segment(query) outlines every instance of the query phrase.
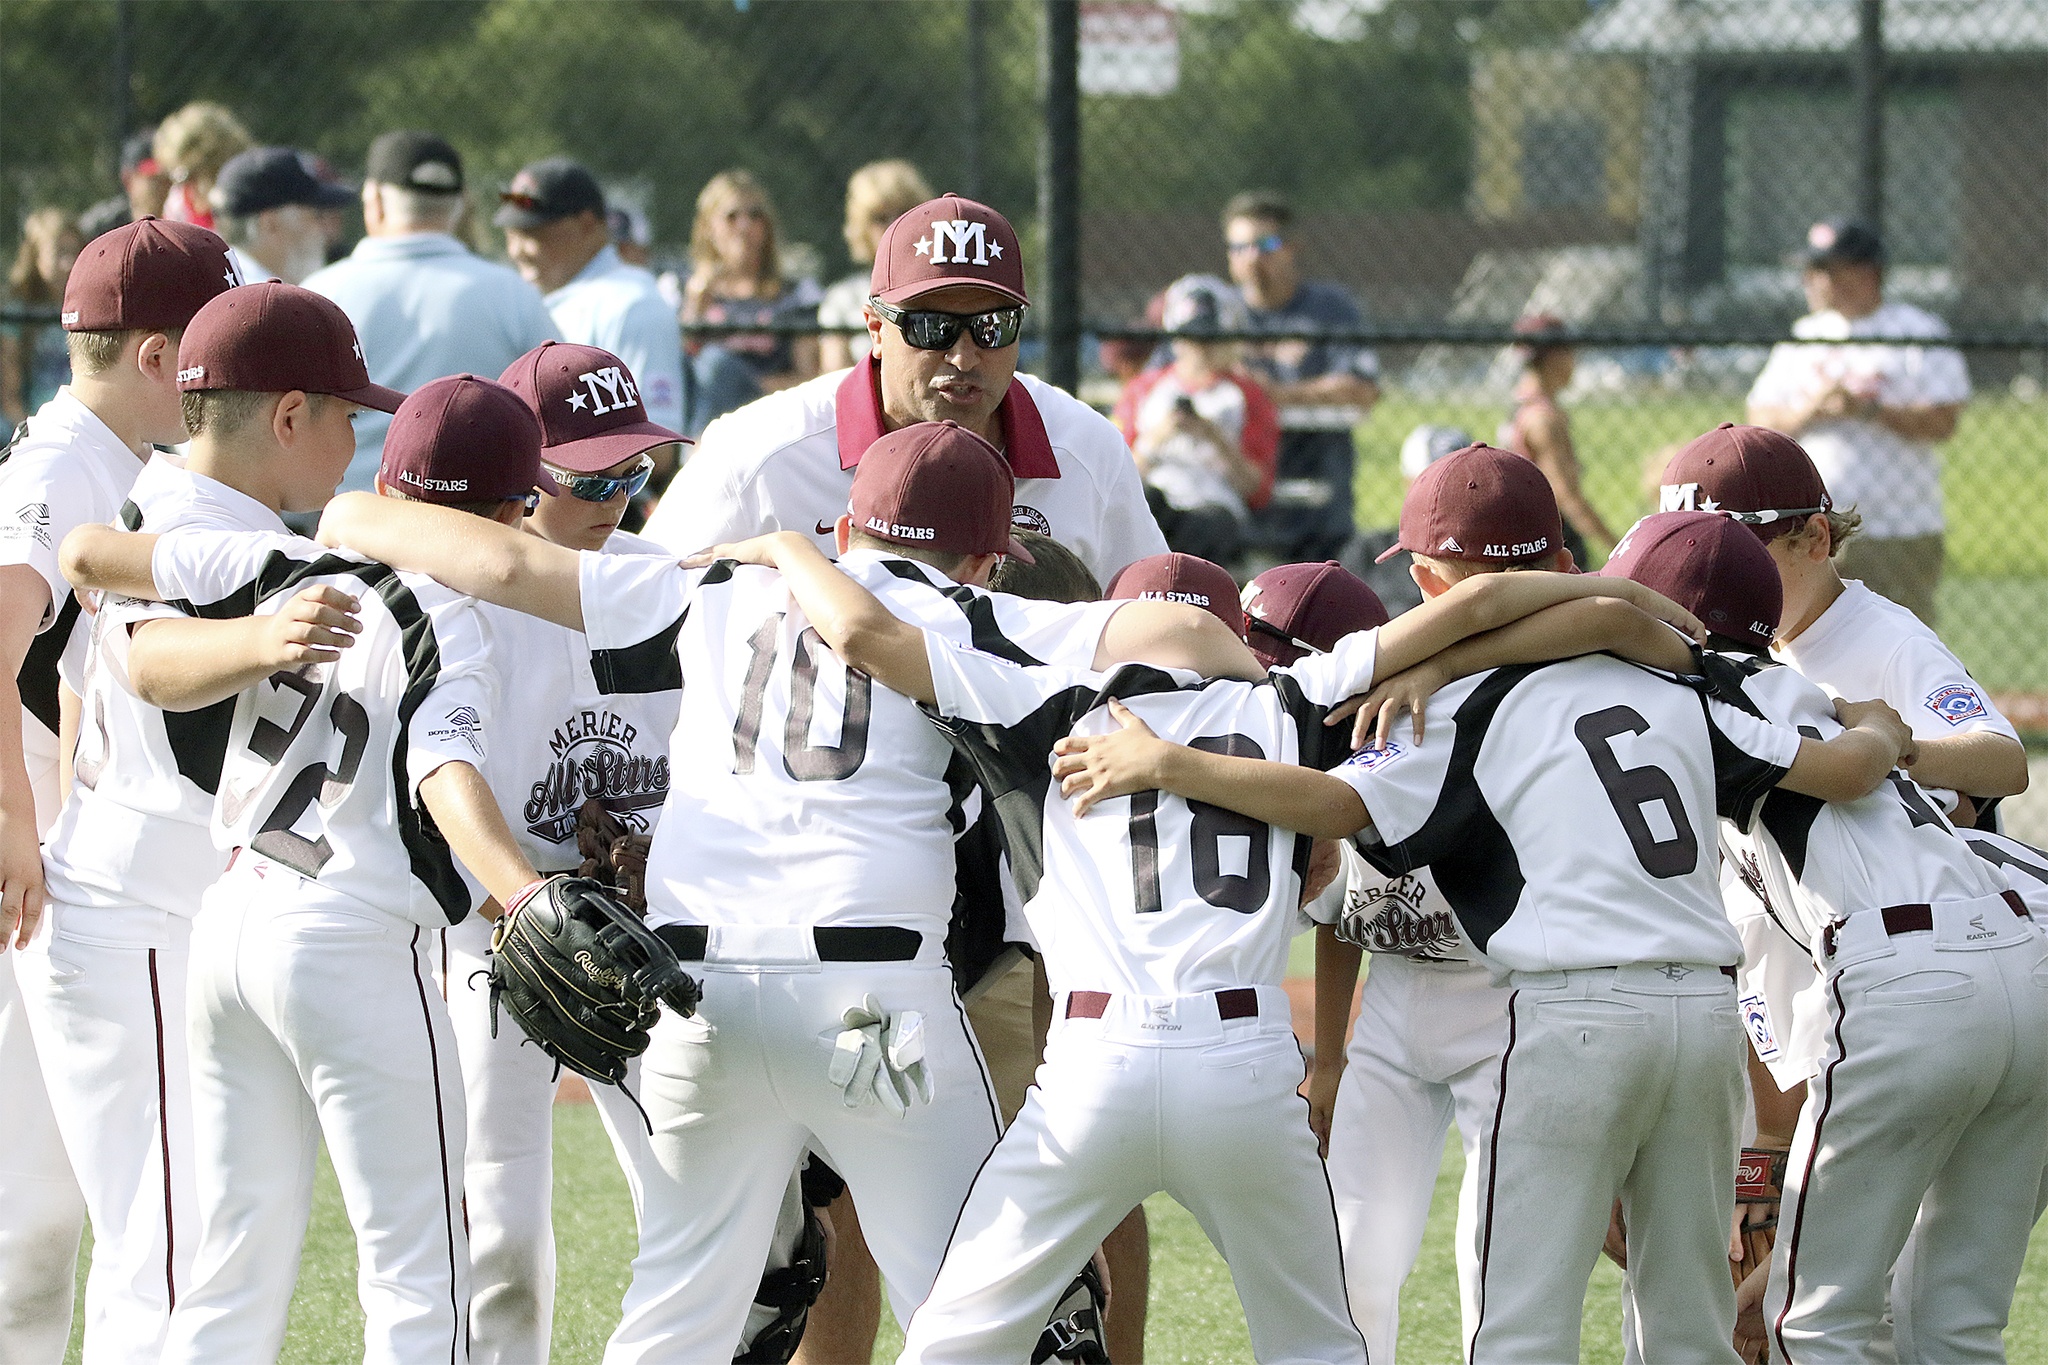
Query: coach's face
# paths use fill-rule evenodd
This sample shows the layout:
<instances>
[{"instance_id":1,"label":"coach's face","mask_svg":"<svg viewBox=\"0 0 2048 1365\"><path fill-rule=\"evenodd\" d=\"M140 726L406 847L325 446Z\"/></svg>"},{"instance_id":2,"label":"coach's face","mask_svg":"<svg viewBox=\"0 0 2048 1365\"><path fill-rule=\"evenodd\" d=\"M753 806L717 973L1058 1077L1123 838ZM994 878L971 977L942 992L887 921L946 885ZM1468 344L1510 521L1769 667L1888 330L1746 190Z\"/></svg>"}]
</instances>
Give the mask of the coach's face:
<instances>
[{"instance_id":1,"label":"coach's face","mask_svg":"<svg viewBox=\"0 0 2048 1365\"><path fill-rule=\"evenodd\" d=\"M910 347L899 328L869 313L868 324L879 359L883 413L891 430L915 423L950 420L1000 446L1000 434L994 416L1015 375L1019 344L988 350L978 347L964 326L950 346L938 351ZM900 305L906 309L970 315L1017 306L1008 296L977 286L956 286L920 295Z\"/></svg>"}]
</instances>

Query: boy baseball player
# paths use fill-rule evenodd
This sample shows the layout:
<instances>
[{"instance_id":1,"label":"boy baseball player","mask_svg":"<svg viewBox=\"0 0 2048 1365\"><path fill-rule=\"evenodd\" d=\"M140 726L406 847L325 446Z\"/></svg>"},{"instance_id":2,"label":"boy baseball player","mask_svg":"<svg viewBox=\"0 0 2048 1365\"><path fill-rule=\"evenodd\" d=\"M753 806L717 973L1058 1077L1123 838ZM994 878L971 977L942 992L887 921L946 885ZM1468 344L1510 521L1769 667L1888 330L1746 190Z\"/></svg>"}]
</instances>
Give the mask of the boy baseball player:
<instances>
[{"instance_id":1,"label":"boy baseball player","mask_svg":"<svg viewBox=\"0 0 2048 1365\"><path fill-rule=\"evenodd\" d=\"M309 1204L316 1143L324 1137L357 1235L369 1359L465 1361L469 1258L460 1215L463 1103L445 1006L431 987L432 932L469 914L472 901L453 860L457 853L501 905L537 880L477 770L494 695L474 605L440 588L281 533L190 527L160 537L82 534L65 563L78 581L170 599L200 620L145 622L131 640L127 670L137 692L173 707L237 700L213 823L215 844L231 855L194 924L190 1012L200 1231L191 1287L174 1308L164 1354L167 1362L272 1361L280 1346ZM307 291L268 283L201 313L186 338L183 388L196 399L195 441L217 448L242 491L269 513L319 506L354 452L347 405L397 397L368 383L343 314ZM539 427L518 396L488 381L461 376L431 383L396 408L379 477L398 496L444 500L482 517L516 523L540 484ZM336 590L309 622L290 619L308 584ZM309 441L293 450L279 438L289 410L306 407Z\"/></svg>"},{"instance_id":2,"label":"boy baseball player","mask_svg":"<svg viewBox=\"0 0 2048 1365\"><path fill-rule=\"evenodd\" d=\"M488 984L491 920L475 913L442 930L438 969L461 1063L468 1123L463 1189L471 1259L470 1358L479 1365L543 1364L549 1356L555 1275L551 1212L555 1066L519 1032L494 1020ZM607 694L594 681L588 644L580 634L520 612L480 603L494 672L519 684L501 692L487 731L481 771L527 861L545 874L579 869L578 812L594 799L627 830L644 836L658 819L670 773L668 746L680 699L672 689ZM686 438L648 420L635 378L619 358L598 348L548 342L519 357L499 379L532 410L541 431L541 470L557 496L542 498L524 524L529 533L570 550L623 554L660 553L659 547L618 530L620 518L653 471L649 451ZM642 1118L620 1087L591 1087L637 1206L648 1149ZM626 1090L637 1091L637 1061L630 1065ZM488 893L471 887L479 906Z\"/></svg>"},{"instance_id":3,"label":"boy baseball player","mask_svg":"<svg viewBox=\"0 0 2048 1365\"><path fill-rule=\"evenodd\" d=\"M0 702L0 942L29 950L0 964L0 1102L7 1106L9 1137L0 1156L0 1360L55 1363L66 1349L82 1194L96 1234L86 1297L86 1361L151 1359L178 1271L164 1251L187 1153L167 1135L183 1125L172 1085L159 1107L158 1076L179 1079L181 958L160 918L99 916L34 940L46 894L37 845L59 816L61 703L81 688L87 630L57 564L57 545L74 526L113 518L142 470L152 442L184 441L176 382L178 335L201 305L238 282L225 242L205 229L146 218L93 240L68 278L61 316L72 358L72 381L16 431L0 471L6 517L0 524L0 666L9 695ZM89 835L111 854L125 843L125 826L98 826Z\"/></svg>"},{"instance_id":4,"label":"boy baseball player","mask_svg":"<svg viewBox=\"0 0 2048 1365\"><path fill-rule=\"evenodd\" d=\"M1086 751L1109 744L1075 740L1071 786L1110 794L1148 784L1332 836L1370 829L1359 850L1389 876L1427 865L1477 951L1513 986L1494 1109L1482 1138L1477 1309L1467 1348L1472 1361L1575 1359L1584 1289L1617 1196L1625 1208L1645 1359L1732 1360L1733 1292L1725 1267L1740 1100L1741 1041L1731 976L1741 948L1720 909L1715 860L1700 851L1717 809L1743 810L1780 781L1814 796L1860 796L1878 785L1906 744L1902 728L1871 707L1855 729L1823 745L1621 661L1597 657L1495 670L1444 688L1428 705L1437 743L1364 749L1329 775L1151 746L1144 761L1090 773ZM1479 569L1554 560L1559 518L1538 472L1516 457L1481 446L1447 457L1416 482L1403 509L1399 546L1414 555L1424 595L1433 598Z\"/></svg>"},{"instance_id":5,"label":"boy baseball player","mask_svg":"<svg viewBox=\"0 0 2048 1365\"><path fill-rule=\"evenodd\" d=\"M416 507L391 507L356 496L330 504L322 535L431 570L453 586L586 632L599 685L615 691L688 684L670 753L673 778L648 865L649 921L705 971L705 1000L693 1027L659 1029L641 1068L660 1177L643 1190L641 1246L622 1321L607 1352L612 1361L725 1359L738 1341L791 1171L807 1146L845 1177L861 1207L863 1227L902 1318L924 1297L972 1175L995 1140L998 1116L942 957L953 892L952 839L960 796L948 747L912 705L838 662L776 576L722 564L686 570L667 558L581 554ZM948 422L890 432L862 455L845 536L850 566L879 591L932 628L1024 657L1093 659L1131 603L1059 605L996 597L974 589L1010 544L1011 474L990 446Z\"/></svg>"},{"instance_id":6,"label":"boy baseball player","mask_svg":"<svg viewBox=\"0 0 2048 1365\"><path fill-rule=\"evenodd\" d=\"M1023 1359L1044 1312L1096 1243L1133 1203L1162 1188L1193 1209L1232 1266L1261 1360L1364 1360L1364 1345L1344 1310L1336 1233L1313 1141L1292 1094L1303 1078L1279 985L1309 843L1295 834L1198 804L1152 800L1118 803L1091 821L1053 796L1045 752L1056 736L1114 726L1127 704L1214 750L1316 759L1339 735L1321 724L1330 707L1370 683L1377 654L1405 664L1472 630L1589 591L1588 583L1561 577L1484 585L1412 618L1390 640L1367 633L1255 685L1262 670L1227 634L1198 660L1213 681L1140 664L1104 673L1019 664L939 641L896 617L821 559L802 537L780 535L721 550L775 561L825 638L878 681L936 708L1004 820L1008 851L1054 990L1057 1022L1036 1089L974 1184L932 1294L907 1325L906 1361Z\"/></svg>"},{"instance_id":7,"label":"boy baseball player","mask_svg":"<svg viewBox=\"0 0 2048 1365\"><path fill-rule=\"evenodd\" d=\"M1991 862L1973 854L1914 781L1900 775L1862 801L1824 805L1783 791L1768 795L1747 822L1723 822L1724 854L1773 919L1809 950L1822 975L1795 998L1769 1000L1775 1019L1820 1013L1822 1028L1792 1032L1824 1036L1824 1053L1767 1058L1782 1077L1810 1088L1791 1150L1765 1314L1773 1347L1788 1362L1864 1361L1886 1302L1886 1276L1918 1219L1915 1275L1897 1282L1918 1350L1929 1360L1995 1359L2033 1224L2033 1210L2009 1192L2033 1190L2048 1167L2048 953L2024 903ZM1781 598L1770 554L1738 524L1705 513L1673 512L1648 517L1631 530L1603 571L1653 586L1730 625L1708 665L1725 692L1777 723L1824 734L1836 728L1827 693L1794 670L1765 663Z\"/></svg>"}]
</instances>

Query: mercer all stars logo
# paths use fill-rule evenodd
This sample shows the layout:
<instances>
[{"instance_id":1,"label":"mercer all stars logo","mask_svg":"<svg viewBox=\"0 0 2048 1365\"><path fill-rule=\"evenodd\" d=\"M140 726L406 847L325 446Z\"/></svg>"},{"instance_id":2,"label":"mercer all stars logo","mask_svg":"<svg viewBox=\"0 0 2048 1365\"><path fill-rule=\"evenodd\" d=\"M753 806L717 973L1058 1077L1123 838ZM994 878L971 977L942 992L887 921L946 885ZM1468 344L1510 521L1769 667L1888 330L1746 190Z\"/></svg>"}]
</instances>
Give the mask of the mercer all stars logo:
<instances>
[{"instance_id":1,"label":"mercer all stars logo","mask_svg":"<svg viewBox=\"0 0 2048 1365\"><path fill-rule=\"evenodd\" d=\"M635 406L640 403L640 394L629 372L618 366L608 366L578 375L578 383L584 386L582 392L572 390L565 401L572 410L598 415Z\"/></svg>"},{"instance_id":2,"label":"mercer all stars logo","mask_svg":"<svg viewBox=\"0 0 2048 1365\"><path fill-rule=\"evenodd\" d=\"M985 222L960 219L934 219L930 225L930 238L919 238L912 244L916 254L928 258L933 264L952 264L985 266L1002 257L1002 245L988 237Z\"/></svg>"}]
</instances>

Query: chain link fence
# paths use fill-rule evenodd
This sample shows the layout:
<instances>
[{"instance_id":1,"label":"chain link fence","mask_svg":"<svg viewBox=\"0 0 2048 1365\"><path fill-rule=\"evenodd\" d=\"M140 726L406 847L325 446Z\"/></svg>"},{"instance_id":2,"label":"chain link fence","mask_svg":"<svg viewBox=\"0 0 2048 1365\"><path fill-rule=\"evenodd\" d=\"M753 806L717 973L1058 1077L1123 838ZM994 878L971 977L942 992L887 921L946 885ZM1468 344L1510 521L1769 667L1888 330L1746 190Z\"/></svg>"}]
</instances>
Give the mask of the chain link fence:
<instances>
[{"instance_id":1,"label":"chain link fence","mask_svg":"<svg viewBox=\"0 0 2048 1365\"><path fill-rule=\"evenodd\" d=\"M120 139L199 98L229 106L258 142L301 146L352 178L372 137L392 127L434 128L469 158L475 225L487 223L494 190L525 162L556 153L581 159L645 222L652 265L684 279L698 190L718 171L741 166L760 179L778 215L785 273L824 285L861 271L842 230L847 175L879 157L911 160L933 186L993 202L1020 225L1041 301L1061 283L1076 297L1083 396L1112 408L1124 377L1165 353L1159 298L1183 275L1244 276L1271 255L1356 307L1248 323L1245 356L1279 393L1282 424L1348 434L1356 453L1353 526L1369 532L1396 519L1402 442L1418 425L1449 426L1493 440L1532 396L1515 321L1548 314L1547 343L1575 342L1575 372L1549 399L1566 414L1592 520L1614 534L1653 506L1662 453L1719 421L1741 421L1772 348L1810 308L1799 256L1815 223L1859 217L1882 235L1885 333L1911 308L1947 323L1971 385L1953 434L1937 442L1947 555L1934 597L1942 634L2029 729L2048 732L2048 209L2048 10L2039 0L1187 0L1079 5L1078 156L1063 154L1057 100L1049 111L1044 0L333 0L8 0L0 25L0 224L52 206L72 215L116 192ZM1956 398L1937 353L1877 337L1869 345L1816 347L1769 396L1779 409L1836 388L1856 404L1936 408ZM1930 492L1895 448L1856 492L1877 529L1931 527ZM1292 217L1273 232L1225 232L1224 204L1253 189L1285 198ZM1332 355L1378 385L1318 404L1288 385ZM7 305L17 359L51 306L25 289ZM1063 373L1042 327L1028 337L1025 364ZM1074 207L1071 243L1040 207L1064 193ZM1834 444L1848 451L1865 422L1843 420ZM479 251L503 251L493 229L470 228ZM1051 282L1045 262L1072 259L1078 272ZM1581 526L1596 561L1606 537Z\"/></svg>"}]
</instances>

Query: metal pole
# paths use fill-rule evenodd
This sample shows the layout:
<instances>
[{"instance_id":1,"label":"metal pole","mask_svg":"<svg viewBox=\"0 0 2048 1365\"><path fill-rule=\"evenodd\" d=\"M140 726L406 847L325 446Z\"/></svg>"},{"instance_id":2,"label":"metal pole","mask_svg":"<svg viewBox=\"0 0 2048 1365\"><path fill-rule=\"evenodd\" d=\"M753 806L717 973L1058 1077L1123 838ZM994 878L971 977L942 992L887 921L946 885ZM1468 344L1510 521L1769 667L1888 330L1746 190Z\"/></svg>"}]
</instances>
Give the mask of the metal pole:
<instances>
[{"instance_id":1,"label":"metal pole","mask_svg":"<svg viewBox=\"0 0 2048 1365\"><path fill-rule=\"evenodd\" d=\"M1854 56L1853 79L1857 120L1857 215L1874 229L1882 231L1884 187L1884 73L1883 0L1860 0L1858 32Z\"/></svg>"},{"instance_id":2,"label":"metal pole","mask_svg":"<svg viewBox=\"0 0 2048 1365\"><path fill-rule=\"evenodd\" d=\"M118 171L123 145L133 125L132 59L134 30L134 8L132 0L116 0L111 77L112 87L110 105L114 168Z\"/></svg>"},{"instance_id":3,"label":"metal pole","mask_svg":"<svg viewBox=\"0 0 2048 1365\"><path fill-rule=\"evenodd\" d=\"M1048 382L1073 392L1080 376L1080 279L1079 212L1080 203L1079 17L1077 0L1044 0L1042 51L1043 112L1039 175L1039 207L1046 245L1046 269L1039 297L1046 352L1041 373Z\"/></svg>"},{"instance_id":4,"label":"metal pole","mask_svg":"<svg viewBox=\"0 0 2048 1365\"><path fill-rule=\"evenodd\" d=\"M966 83L963 116L963 191L971 200L985 201L982 160L983 128L986 104L986 54L987 0L966 0L964 66Z\"/></svg>"}]
</instances>

